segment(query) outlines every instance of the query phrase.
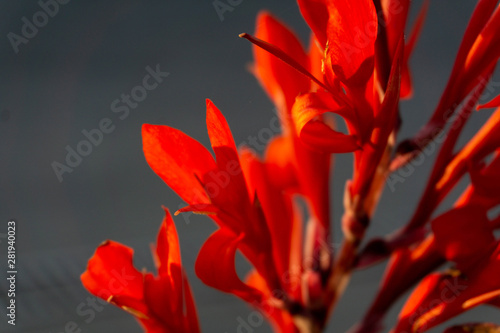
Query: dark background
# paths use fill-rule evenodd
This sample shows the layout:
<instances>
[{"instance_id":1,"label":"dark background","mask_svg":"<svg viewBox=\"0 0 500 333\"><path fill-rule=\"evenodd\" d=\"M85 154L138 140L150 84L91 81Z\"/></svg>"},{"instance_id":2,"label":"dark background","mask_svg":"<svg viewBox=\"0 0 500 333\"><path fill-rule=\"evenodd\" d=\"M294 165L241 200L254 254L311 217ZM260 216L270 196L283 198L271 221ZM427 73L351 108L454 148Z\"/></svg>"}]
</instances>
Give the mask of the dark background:
<instances>
[{"instance_id":1,"label":"dark background","mask_svg":"<svg viewBox=\"0 0 500 333\"><path fill-rule=\"evenodd\" d=\"M133 317L109 305L88 322L75 309L91 295L82 288L79 277L97 245L108 237L135 248L137 267L153 268L148 245L154 241L163 215L162 204L176 211L183 203L149 168L143 157L140 128L143 123L167 124L182 130L208 146L205 124L205 98L211 98L227 117L237 143L241 143L268 126L274 114L272 105L245 67L252 59L250 43L237 37L240 32L253 32L256 13L266 7L295 29L303 41L307 41L309 33L294 1L269 2L244 0L220 19L211 1L143 1L133 0L81 1L74 0L60 6L59 12L15 53L7 35L12 32L20 36L24 17L33 23L33 15L42 9L36 1L1 1L0 6L0 237L5 237L8 219L17 220L17 326L7 325L5 314L5 279L1 277L0 332L64 332L66 323L72 321L84 332L141 332ZM412 59L415 88L414 99L401 105L404 122L400 139L413 134L428 118L444 86L463 32L475 1L432 1L426 26ZM238 316L245 320L253 310L233 296L220 293L201 284L192 271L196 256L202 243L216 227L207 217L178 215L176 222L181 241L183 261L193 287L203 332L237 332ZM387 187L369 236L386 234L407 221L422 189L435 154L430 154L417 169L391 192ZM384 266L356 273L332 320L329 332L343 332L359 319L372 298ZM115 127L71 173L65 173L60 183L51 165L54 161L65 163L67 145L74 149L84 137L81 131L95 129L103 118L111 119ZM110 108L112 102L142 82L147 66L155 67L171 74L122 120ZM339 224L343 183L351 174L350 156L338 156L334 173L333 196L335 239L341 240ZM484 306L458 318L454 322L494 320L499 314ZM471 135L492 111L483 111L474 115L461 142ZM401 301L386 320L390 327L399 311ZM6 241L1 239L2 271L5 266ZM414 0L411 17L415 15L422 2ZM254 332L270 332L269 326L256 327ZM459 193L455 193L439 210L445 209ZM242 261L239 266L243 272L247 266Z\"/></svg>"}]
</instances>

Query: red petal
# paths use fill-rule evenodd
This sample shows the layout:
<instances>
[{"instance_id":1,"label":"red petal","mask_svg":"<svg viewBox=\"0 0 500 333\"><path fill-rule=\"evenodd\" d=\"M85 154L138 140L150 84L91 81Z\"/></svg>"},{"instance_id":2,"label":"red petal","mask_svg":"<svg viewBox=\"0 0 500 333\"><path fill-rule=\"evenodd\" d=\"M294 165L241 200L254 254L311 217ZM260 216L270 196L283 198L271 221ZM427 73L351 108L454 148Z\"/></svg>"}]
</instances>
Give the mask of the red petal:
<instances>
[{"instance_id":1,"label":"red petal","mask_svg":"<svg viewBox=\"0 0 500 333\"><path fill-rule=\"evenodd\" d=\"M327 1L323 0L298 0L298 2L302 15L311 29L314 33L319 42L321 47L324 48L327 42L327 28L329 16Z\"/></svg>"},{"instance_id":2,"label":"red petal","mask_svg":"<svg viewBox=\"0 0 500 333\"><path fill-rule=\"evenodd\" d=\"M429 275L424 279L420 283L412 293L406 302L399 315L398 323L393 331L397 333L402 332L416 332L413 325L415 324L422 312L432 310L433 308L442 312L442 308L437 307L441 303L433 304L433 307L428 308L427 300L432 298L434 294L436 300L440 300L437 289L443 278L442 274L434 273Z\"/></svg>"},{"instance_id":3,"label":"red petal","mask_svg":"<svg viewBox=\"0 0 500 333\"><path fill-rule=\"evenodd\" d=\"M273 256L273 260L276 266L277 273L281 276L289 271L292 232L295 220L293 215L293 211L291 197L283 193L281 189L272 185L271 181L268 177L265 167L257 158L254 154L247 150L243 154L245 157L245 174L252 188L258 199L263 211L271 237Z\"/></svg>"},{"instance_id":4,"label":"red petal","mask_svg":"<svg viewBox=\"0 0 500 333\"><path fill-rule=\"evenodd\" d=\"M378 26L377 14L372 0L335 0L328 3L328 7L329 19L327 29L328 46L326 52L326 57L330 58L333 72L344 82L356 85L364 84L372 74L373 68L374 45L377 35Z\"/></svg>"},{"instance_id":5,"label":"red petal","mask_svg":"<svg viewBox=\"0 0 500 333\"><path fill-rule=\"evenodd\" d=\"M326 112L330 112L338 114L346 120L349 131L353 134L358 134L358 120L355 111L345 106L340 106L329 92L317 92L307 93L300 95L297 97L292 110L292 116L296 127L297 133L300 133L305 124L314 119L319 119L322 114Z\"/></svg>"},{"instance_id":6,"label":"red petal","mask_svg":"<svg viewBox=\"0 0 500 333\"><path fill-rule=\"evenodd\" d=\"M432 229L436 239L437 248L446 259L461 264L476 260L489 250L489 244L493 243L495 239L489 225L489 221L483 208L478 206L467 206L453 209L441 215L432 221Z\"/></svg>"},{"instance_id":7,"label":"red petal","mask_svg":"<svg viewBox=\"0 0 500 333\"><path fill-rule=\"evenodd\" d=\"M218 169L209 173L204 175L203 182L214 203L221 208L225 208L229 207L233 209L241 209L250 202L247 193L246 183L241 168L238 153L229 127L224 117L217 107L209 100L207 100L207 118L206 118L208 133L216 158ZM214 189L209 189L210 185Z\"/></svg>"},{"instance_id":8,"label":"red petal","mask_svg":"<svg viewBox=\"0 0 500 333\"><path fill-rule=\"evenodd\" d=\"M153 314L163 322L163 326L169 327L171 332L181 332L185 333L192 332L187 324L197 326L197 318L191 293L189 287L189 283L182 268L179 241L174 222L167 208L165 208L165 217L160 228L157 239L156 250L156 254L159 264L158 270L160 275L154 278L152 274L146 274L144 286L145 290L145 297L148 307ZM183 313L188 306L190 307L189 312Z\"/></svg>"},{"instance_id":9,"label":"red petal","mask_svg":"<svg viewBox=\"0 0 500 333\"><path fill-rule=\"evenodd\" d=\"M185 328L187 326L186 333L199 333L200 331L197 312L194 300L189 282L187 278L184 273L184 296L186 312L185 322Z\"/></svg>"},{"instance_id":10,"label":"red petal","mask_svg":"<svg viewBox=\"0 0 500 333\"><path fill-rule=\"evenodd\" d=\"M157 320L162 322L163 326L174 328L178 328L182 327L182 313L183 311L182 292L183 287L181 279L180 284L172 284L172 283L168 276L155 277L151 274L146 274L144 283L145 291L145 300L150 310L154 315ZM175 272L180 274L180 267L176 266Z\"/></svg>"},{"instance_id":11,"label":"red petal","mask_svg":"<svg viewBox=\"0 0 500 333\"><path fill-rule=\"evenodd\" d=\"M162 313L161 318L166 318L160 306L168 300L170 304L170 311L177 309L182 309L182 287L183 283L182 279L181 260L179 241L174 222L168 210L165 207L165 217L158 233L156 247L156 255L159 264L158 269L160 278L157 280L150 278L146 287L150 286L160 290L157 292L147 288L146 291L150 293L149 301L153 300L157 297L159 303L152 309ZM163 293L166 298L157 295ZM169 284L164 286L161 284Z\"/></svg>"},{"instance_id":12,"label":"red petal","mask_svg":"<svg viewBox=\"0 0 500 333\"><path fill-rule=\"evenodd\" d=\"M236 295L248 302L260 301L260 292L243 283L238 276L235 269L235 256L238 244L244 236L242 234L238 237L232 232L225 228L221 228L211 235L203 245L198 255L195 265L196 274L205 284L219 290Z\"/></svg>"},{"instance_id":13,"label":"red petal","mask_svg":"<svg viewBox=\"0 0 500 333\"><path fill-rule=\"evenodd\" d=\"M404 63L402 68L401 79L401 99L408 99L412 97L413 97L413 87L411 74L409 69L408 64Z\"/></svg>"},{"instance_id":14,"label":"red petal","mask_svg":"<svg viewBox=\"0 0 500 333\"><path fill-rule=\"evenodd\" d=\"M156 253L160 264L158 268L160 276L172 276L172 273L170 269L170 265L181 265L181 261L179 241L174 222L168 209L164 208L165 212L165 217L158 233L156 245ZM175 278L180 285L180 276Z\"/></svg>"},{"instance_id":15,"label":"red petal","mask_svg":"<svg viewBox=\"0 0 500 333\"><path fill-rule=\"evenodd\" d=\"M309 64L310 72L314 77L319 78L323 78L323 70L322 72L324 53L319 41L317 39L312 33L311 35L310 40L309 51L308 49ZM318 87L310 90L316 91Z\"/></svg>"},{"instance_id":16,"label":"red petal","mask_svg":"<svg viewBox=\"0 0 500 333\"><path fill-rule=\"evenodd\" d=\"M118 296L131 298L142 302L144 294L143 289L143 275L133 267L133 251L132 249L114 241L106 241L96 249L95 253L88 262L87 269L81 276L82 283L87 290L93 294L107 301L110 296L116 297Z\"/></svg>"},{"instance_id":17,"label":"red petal","mask_svg":"<svg viewBox=\"0 0 500 333\"><path fill-rule=\"evenodd\" d=\"M319 222L323 227L324 232L329 236L330 224L330 185L330 154L317 151L308 147L298 138L294 136L293 141L295 153L295 158L297 162L297 176L302 194L306 199L310 205L310 212Z\"/></svg>"},{"instance_id":18,"label":"red petal","mask_svg":"<svg viewBox=\"0 0 500 333\"><path fill-rule=\"evenodd\" d=\"M296 96L300 93L307 92L310 88L310 80L286 63L267 51L255 45L253 48L255 63L253 70L254 73L279 110L284 113L283 116L290 112ZM300 42L292 31L282 23L266 12L261 12L257 18L256 27L256 37L273 45L292 57L297 62L307 69L309 66L307 56ZM287 117L282 119L286 121ZM286 123L285 126L291 126Z\"/></svg>"},{"instance_id":19,"label":"red petal","mask_svg":"<svg viewBox=\"0 0 500 333\"><path fill-rule=\"evenodd\" d=\"M491 209L500 203L500 193L499 189L500 179L500 154L497 149L497 152L492 161L486 166L482 168L478 168L474 165L471 165L469 171L473 190L469 199L469 202L479 204L487 209Z\"/></svg>"},{"instance_id":20,"label":"red petal","mask_svg":"<svg viewBox=\"0 0 500 333\"><path fill-rule=\"evenodd\" d=\"M265 165L270 181L277 187L288 190L293 189L297 190L298 182L295 173L295 166L293 158L294 154L294 150L293 143L290 137L275 136L268 144L265 154Z\"/></svg>"},{"instance_id":21,"label":"red petal","mask_svg":"<svg viewBox=\"0 0 500 333\"><path fill-rule=\"evenodd\" d=\"M197 177L201 177L210 171L216 169L216 165L211 154L197 141L176 129L166 126L144 124L142 128L143 148L146 159L148 163L155 173L163 179L167 184L171 188L184 200L190 204L197 203L203 203L210 202L204 188L200 183Z\"/></svg>"},{"instance_id":22,"label":"red petal","mask_svg":"<svg viewBox=\"0 0 500 333\"><path fill-rule=\"evenodd\" d=\"M206 122L208 133L212 147L216 155L217 160L218 164L220 158L224 159L225 156L223 155L219 157L214 149L221 147L226 147L235 152L237 151L231 131L228 125L226 120L220 111L213 103L213 102L208 99L206 101Z\"/></svg>"},{"instance_id":23,"label":"red petal","mask_svg":"<svg viewBox=\"0 0 500 333\"><path fill-rule=\"evenodd\" d=\"M464 69L466 72L465 78L468 79L475 78L479 78L486 68L494 66L500 55L500 37L497 32L500 28L500 6L498 6L484 26L480 34L471 47L466 59Z\"/></svg>"},{"instance_id":24,"label":"red petal","mask_svg":"<svg viewBox=\"0 0 500 333\"><path fill-rule=\"evenodd\" d=\"M393 59L397 49L401 35L404 33L408 15L410 4L410 0L384 0L379 2L381 2L382 8L384 14L385 22L385 31L387 35L387 42L389 50L390 58ZM419 21L417 18L417 22Z\"/></svg>"}]
</instances>

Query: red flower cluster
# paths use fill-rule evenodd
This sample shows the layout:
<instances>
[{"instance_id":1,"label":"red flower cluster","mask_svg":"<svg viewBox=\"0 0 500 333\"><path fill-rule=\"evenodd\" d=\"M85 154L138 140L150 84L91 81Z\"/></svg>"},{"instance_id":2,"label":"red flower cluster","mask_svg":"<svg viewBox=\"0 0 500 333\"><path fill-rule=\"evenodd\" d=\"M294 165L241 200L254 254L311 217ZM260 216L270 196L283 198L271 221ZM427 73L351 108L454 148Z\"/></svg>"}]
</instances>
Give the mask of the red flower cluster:
<instances>
[{"instance_id":1,"label":"red flower cluster","mask_svg":"<svg viewBox=\"0 0 500 333\"><path fill-rule=\"evenodd\" d=\"M412 139L396 144L400 123L399 100L412 97L413 90L408 65L408 61L422 27L429 3L425 2L407 40L405 36L410 0L298 0L300 11L311 29L310 47L306 50L292 31L268 12L258 15L256 36L241 34L255 45L252 71L279 111L282 133L270 142L263 157L245 147L237 149L225 118L212 102L207 100L206 122L213 153L179 130L166 126L145 124L142 130L144 155L152 170L188 204L177 213L192 212L208 215L219 227L207 240L200 251L195 266L197 276L207 285L239 297L264 313L278 332L322 332L353 271L390 258L381 286L370 308L352 332L375 332L381 329L384 315L401 295L416 285L393 327L393 332L422 332L478 305L485 304L500 306L500 244L494 233L500 226L500 219L491 213L500 203L500 96L479 107L478 102L494 70L500 54L500 7L495 0L479 0L464 35L447 86L430 120ZM110 240L98 248L82 278L85 287L94 294L134 314L149 332L197 332L198 325L189 286L180 264L177 236L169 213L161 227L156 250L159 276L138 272L131 264L132 250ZM420 156L428 143L434 139L442 142L426 187L411 219L399 230L384 238L374 239L361 246L386 182L391 173ZM352 153L354 157L353 176L345 185L343 224L344 242L337 254L331 244L329 177L332 156L338 153ZM495 108L496 111L471 140L462 147L457 147L457 141L474 108ZM440 204L467 174L471 183L453 206L439 215L435 213ZM238 250L254 268L243 282L236 273L235 257ZM448 332L480 331L495 332L500 329L492 323L451 327ZM134 277L127 285L112 291L110 282L119 271ZM329 112L341 117L347 125L347 133L341 132ZM299 199L307 204L307 225L304 231ZM450 267L442 272L438 269L447 262Z\"/></svg>"}]
</instances>

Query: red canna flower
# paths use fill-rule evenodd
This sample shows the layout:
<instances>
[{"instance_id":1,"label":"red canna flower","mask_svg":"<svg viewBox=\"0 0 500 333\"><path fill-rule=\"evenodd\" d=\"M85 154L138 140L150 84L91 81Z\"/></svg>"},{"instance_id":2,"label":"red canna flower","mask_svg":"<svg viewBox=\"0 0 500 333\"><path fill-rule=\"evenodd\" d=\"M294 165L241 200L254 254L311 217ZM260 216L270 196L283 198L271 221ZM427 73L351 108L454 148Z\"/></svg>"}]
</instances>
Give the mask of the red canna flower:
<instances>
[{"instance_id":1,"label":"red canna flower","mask_svg":"<svg viewBox=\"0 0 500 333\"><path fill-rule=\"evenodd\" d=\"M290 196L283 193L270 182L264 166L247 150L239 156L229 128L223 116L211 101L207 100L207 128L216 159L199 143L180 131L167 126L143 125L143 147L146 159L153 170L182 198L188 203L187 207L180 209L178 213L190 211L209 215L220 227L203 245L196 262L196 273L204 283L217 289L236 295L266 313L279 326L290 326L291 319L281 308L300 300L297 290L300 281L289 281L284 278L298 267L298 254L293 255L299 248L295 247L300 240L300 228L301 222L295 215ZM235 271L235 254L238 249L256 269L247 283L240 280ZM278 308L271 304L281 304Z\"/></svg>"},{"instance_id":2,"label":"red canna flower","mask_svg":"<svg viewBox=\"0 0 500 333\"><path fill-rule=\"evenodd\" d=\"M87 269L81 276L82 283L89 292L131 313L138 320L148 333L191 333L200 331L195 306L187 278L181 264L178 236L172 219L169 212L165 209L166 216L159 230L157 241L153 254L158 271L157 277L151 273L139 272L133 265L133 250L119 243L109 240L100 245L88 263Z\"/></svg>"}]
</instances>

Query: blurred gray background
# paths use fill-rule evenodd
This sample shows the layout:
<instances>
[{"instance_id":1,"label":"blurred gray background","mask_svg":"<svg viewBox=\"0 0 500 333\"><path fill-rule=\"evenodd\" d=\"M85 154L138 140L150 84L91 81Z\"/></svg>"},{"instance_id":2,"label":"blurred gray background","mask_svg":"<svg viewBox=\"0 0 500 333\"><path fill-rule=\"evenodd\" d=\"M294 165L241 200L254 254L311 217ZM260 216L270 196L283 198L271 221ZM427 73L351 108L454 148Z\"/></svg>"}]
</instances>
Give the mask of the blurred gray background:
<instances>
[{"instance_id":1,"label":"blurred gray background","mask_svg":"<svg viewBox=\"0 0 500 333\"><path fill-rule=\"evenodd\" d=\"M19 45L16 53L8 36L22 35L23 18L31 22L41 9L38 1L1 1L0 6L0 236L6 236L8 219L17 220L17 325L8 325L5 315L5 278L0 279L1 295L0 332L64 332L68 322L73 322L83 332L142 332L131 316L110 305L106 306L91 319L76 310L90 295L82 287L79 278L97 245L108 237L135 248L137 267L153 268L148 245L154 241L163 215L162 204L176 211L182 202L149 168L143 157L140 128L143 123L167 124L182 130L208 146L205 124L205 98L211 98L227 117L237 143L241 143L268 126L274 114L272 105L245 67L252 59L250 43L237 37L240 32L253 32L255 19L259 10L266 8L294 28L304 42L310 34L293 0L276 2L243 0L220 18L212 0L194 1L123 0L93 1L72 0L65 4L39 28L36 34ZM401 104L404 122L400 139L413 134L428 118L444 86L463 32L475 1L432 1L427 22L412 59L415 88L414 99ZM203 332L237 332L239 316L245 321L252 310L233 296L220 293L201 284L194 274L193 267L199 248L215 227L207 217L179 216L175 219L180 236L183 261L193 287ZM403 184L397 183L394 192L387 188L368 236L386 234L407 221L423 187L435 154L431 154ZM330 324L328 332L343 332L359 320L374 294L383 270L382 266L356 273ZM51 166L54 161L65 164L67 145L75 149L84 138L82 131L96 129L103 118L109 118L114 127L81 163L59 180ZM170 75L127 115L112 112L111 103L141 83L148 67L158 66ZM343 184L351 172L350 156L338 156L334 172L333 196L335 240L341 240L339 222ZM499 313L485 307L458 318L453 322L495 320ZM475 113L465 132L470 136L492 111ZM0 237L1 270L5 271L6 241ZM389 328L399 310L400 301L387 320ZM423 2L414 1L411 16L412 20ZM254 327L254 332L271 332L268 325ZM456 190L440 211L446 208L458 194ZM500 79L496 74L494 89L499 89ZM246 263L238 263L243 272Z\"/></svg>"}]
</instances>

